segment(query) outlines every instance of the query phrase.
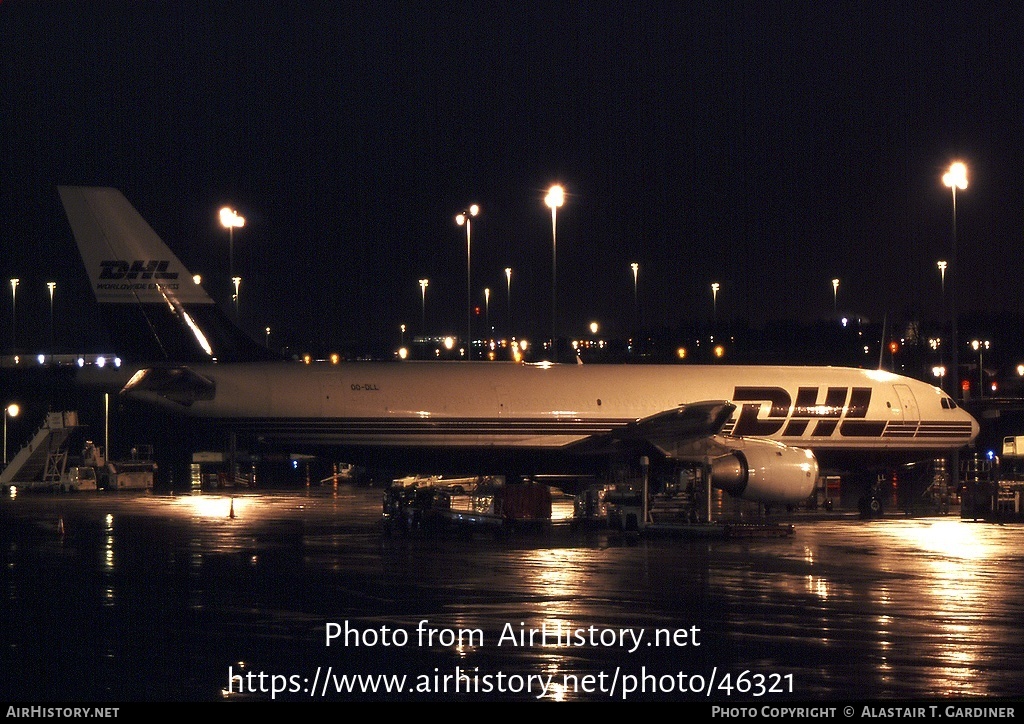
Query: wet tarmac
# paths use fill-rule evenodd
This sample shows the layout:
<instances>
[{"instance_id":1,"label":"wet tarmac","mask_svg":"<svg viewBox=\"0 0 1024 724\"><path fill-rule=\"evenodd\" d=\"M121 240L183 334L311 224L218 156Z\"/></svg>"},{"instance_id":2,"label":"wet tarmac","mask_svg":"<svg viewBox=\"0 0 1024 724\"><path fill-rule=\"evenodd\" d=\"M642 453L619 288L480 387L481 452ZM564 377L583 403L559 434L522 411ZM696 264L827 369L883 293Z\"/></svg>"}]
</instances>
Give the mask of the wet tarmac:
<instances>
[{"instance_id":1,"label":"wet tarmac","mask_svg":"<svg viewBox=\"0 0 1024 724\"><path fill-rule=\"evenodd\" d=\"M647 538L557 524L547 530L434 538L383 534L380 489L340 485L288 491L182 494L136 493L6 494L0 502L1 700L27 702L372 701L692 701L770 704L791 701L990 700L1020 697L1024 675L1024 525L979 524L952 516L871 520L837 516L798 520L790 538L740 539Z\"/></svg>"}]
</instances>

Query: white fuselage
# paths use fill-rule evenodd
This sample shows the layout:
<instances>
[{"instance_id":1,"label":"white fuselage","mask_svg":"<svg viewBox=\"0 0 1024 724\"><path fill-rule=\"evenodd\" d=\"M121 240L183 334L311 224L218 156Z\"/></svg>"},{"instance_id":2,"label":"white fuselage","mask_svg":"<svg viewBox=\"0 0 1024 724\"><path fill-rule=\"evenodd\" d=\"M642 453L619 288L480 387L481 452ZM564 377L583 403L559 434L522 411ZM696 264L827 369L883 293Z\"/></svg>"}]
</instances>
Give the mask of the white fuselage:
<instances>
[{"instance_id":1,"label":"white fuselage","mask_svg":"<svg viewBox=\"0 0 1024 724\"><path fill-rule=\"evenodd\" d=\"M198 400L183 410L186 414L243 424L266 438L356 446L562 448L592 436L604 434L683 404L726 399L738 406L721 432L729 435L768 438L821 453L831 451L949 451L971 443L978 433L978 423L939 389L924 382L875 370L830 367L646 365L539 365L479 362L352 363L334 365L287 363L215 364L190 368L215 383L213 400Z\"/></svg>"}]
</instances>

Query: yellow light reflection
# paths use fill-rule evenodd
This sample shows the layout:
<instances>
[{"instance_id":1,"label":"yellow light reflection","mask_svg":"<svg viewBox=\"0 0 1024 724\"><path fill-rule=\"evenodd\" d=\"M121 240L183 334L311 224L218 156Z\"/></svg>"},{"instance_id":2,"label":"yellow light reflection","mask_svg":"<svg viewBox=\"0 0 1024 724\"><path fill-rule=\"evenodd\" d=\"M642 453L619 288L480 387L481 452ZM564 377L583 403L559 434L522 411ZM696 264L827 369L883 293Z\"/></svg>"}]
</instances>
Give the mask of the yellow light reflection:
<instances>
[{"instance_id":1,"label":"yellow light reflection","mask_svg":"<svg viewBox=\"0 0 1024 724\"><path fill-rule=\"evenodd\" d=\"M195 516L206 518L229 518L240 517L251 511L254 501L246 497L241 497L206 495L192 495L175 498L175 505L188 510Z\"/></svg>"},{"instance_id":2,"label":"yellow light reflection","mask_svg":"<svg viewBox=\"0 0 1024 724\"><path fill-rule=\"evenodd\" d=\"M898 536L903 542L912 544L926 551L957 559L980 560L1001 555L1001 550L978 535L984 531L984 527L968 525L957 519L933 521L919 525L902 527L892 530L892 534Z\"/></svg>"},{"instance_id":3,"label":"yellow light reflection","mask_svg":"<svg viewBox=\"0 0 1024 724\"><path fill-rule=\"evenodd\" d=\"M830 591L830 582L824 577L810 575L806 577L807 591L822 600L828 600Z\"/></svg>"},{"instance_id":4,"label":"yellow light reflection","mask_svg":"<svg viewBox=\"0 0 1024 724\"><path fill-rule=\"evenodd\" d=\"M977 576L975 564L997 560L1005 555L999 536L992 536L990 526L971 525L954 518L887 526L881 530L882 535L892 537L892 547L920 550L920 580L915 606L928 612L934 628L930 658L937 663L928 676L945 694L978 696L988 694L987 678L977 673L985 670L989 642L976 625L979 613L985 610L987 615L998 615L991 607L992 602L1006 597L997 589L1013 584L995 577ZM882 629L896 639L906 634L907 620L903 616L900 625L890 621Z\"/></svg>"}]
</instances>

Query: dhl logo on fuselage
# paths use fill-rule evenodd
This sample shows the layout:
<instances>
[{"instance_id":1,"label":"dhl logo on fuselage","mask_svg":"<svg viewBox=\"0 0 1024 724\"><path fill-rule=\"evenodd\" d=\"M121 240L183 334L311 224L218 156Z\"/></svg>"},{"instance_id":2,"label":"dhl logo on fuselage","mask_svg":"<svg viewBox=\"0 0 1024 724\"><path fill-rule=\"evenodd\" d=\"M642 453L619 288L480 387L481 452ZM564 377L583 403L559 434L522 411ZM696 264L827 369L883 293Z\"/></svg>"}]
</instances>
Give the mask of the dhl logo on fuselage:
<instances>
[{"instance_id":1,"label":"dhl logo on fuselage","mask_svg":"<svg viewBox=\"0 0 1024 724\"><path fill-rule=\"evenodd\" d=\"M106 260L99 262L102 270L99 276L101 280L129 280L142 279L173 280L179 277L178 272L168 272L169 260L135 260L130 263L119 260Z\"/></svg>"},{"instance_id":2,"label":"dhl logo on fuselage","mask_svg":"<svg viewBox=\"0 0 1024 724\"><path fill-rule=\"evenodd\" d=\"M838 429L841 436L856 437L881 437L887 422L866 419L873 389L867 387L798 387L795 404L788 390L778 387L743 387L737 386L731 401L737 403L738 415L732 434L738 436L767 436L800 437L808 433L812 436L830 436ZM766 417L758 416L765 402L771 403ZM819 399L824 388L824 399Z\"/></svg>"}]
</instances>

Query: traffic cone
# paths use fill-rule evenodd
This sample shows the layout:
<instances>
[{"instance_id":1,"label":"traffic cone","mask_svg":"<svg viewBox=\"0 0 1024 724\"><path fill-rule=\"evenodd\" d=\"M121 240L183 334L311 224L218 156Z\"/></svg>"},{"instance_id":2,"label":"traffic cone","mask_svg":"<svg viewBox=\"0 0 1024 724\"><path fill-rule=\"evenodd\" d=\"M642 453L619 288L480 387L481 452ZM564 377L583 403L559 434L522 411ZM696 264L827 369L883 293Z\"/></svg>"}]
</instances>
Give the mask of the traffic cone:
<instances>
[{"instance_id":1,"label":"traffic cone","mask_svg":"<svg viewBox=\"0 0 1024 724\"><path fill-rule=\"evenodd\" d=\"M234 517L235 519L234 505L233 496L230 500L230 506L229 517L233 519Z\"/></svg>"}]
</instances>

